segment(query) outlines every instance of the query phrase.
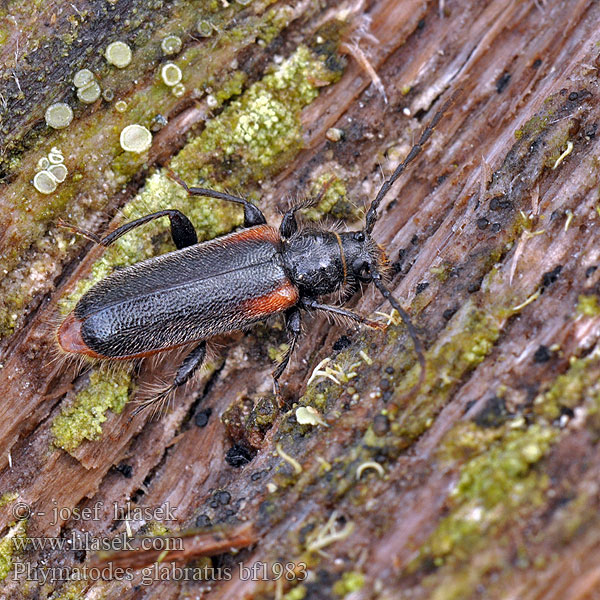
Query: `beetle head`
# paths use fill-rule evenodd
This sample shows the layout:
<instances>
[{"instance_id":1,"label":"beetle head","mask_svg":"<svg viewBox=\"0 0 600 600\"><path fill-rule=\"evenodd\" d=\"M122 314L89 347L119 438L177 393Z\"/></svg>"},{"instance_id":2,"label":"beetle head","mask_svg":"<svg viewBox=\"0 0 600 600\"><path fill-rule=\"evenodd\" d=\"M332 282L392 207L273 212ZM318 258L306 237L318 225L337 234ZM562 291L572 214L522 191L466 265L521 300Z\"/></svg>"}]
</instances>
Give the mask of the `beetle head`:
<instances>
[{"instance_id":1,"label":"beetle head","mask_svg":"<svg viewBox=\"0 0 600 600\"><path fill-rule=\"evenodd\" d=\"M342 233L340 237L342 241L343 250L348 272L355 280L367 283L373 280L373 272L381 270L385 262L385 256L381 248L377 245L369 234L364 231Z\"/></svg>"}]
</instances>

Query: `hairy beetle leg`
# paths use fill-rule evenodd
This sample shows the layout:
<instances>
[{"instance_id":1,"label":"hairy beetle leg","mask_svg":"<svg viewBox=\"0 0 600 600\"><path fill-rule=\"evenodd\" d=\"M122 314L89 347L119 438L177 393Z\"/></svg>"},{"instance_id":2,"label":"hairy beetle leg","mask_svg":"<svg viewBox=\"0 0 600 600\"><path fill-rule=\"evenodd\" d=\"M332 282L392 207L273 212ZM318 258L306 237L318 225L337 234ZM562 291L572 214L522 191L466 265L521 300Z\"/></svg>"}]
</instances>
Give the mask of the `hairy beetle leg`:
<instances>
[{"instance_id":1,"label":"hairy beetle leg","mask_svg":"<svg viewBox=\"0 0 600 600\"><path fill-rule=\"evenodd\" d=\"M279 383L279 379L285 370L292 355L301 332L301 316L300 311L296 308L291 308L286 314L286 327L289 337L289 346L280 362L272 373L274 393L280 406L284 405Z\"/></svg>"},{"instance_id":2,"label":"hairy beetle leg","mask_svg":"<svg viewBox=\"0 0 600 600\"><path fill-rule=\"evenodd\" d=\"M196 232L192 223L185 215L178 210L174 209L166 209L145 216L125 224L121 226L102 238L93 233L59 220L58 224L62 227L67 228L91 240L100 245L107 247L113 243L123 235L136 228L158 218L165 216L169 217L171 228L171 236L177 249L184 248L196 244L198 241Z\"/></svg>"},{"instance_id":3,"label":"hairy beetle leg","mask_svg":"<svg viewBox=\"0 0 600 600\"><path fill-rule=\"evenodd\" d=\"M187 355L179 367L172 384L166 389L156 396L144 402L132 412L132 417L152 406L155 406L177 390L181 386L191 379L194 374L200 369L204 361L206 353L206 342L202 341Z\"/></svg>"},{"instance_id":4,"label":"hairy beetle leg","mask_svg":"<svg viewBox=\"0 0 600 600\"><path fill-rule=\"evenodd\" d=\"M313 309L331 313L352 319L360 324L376 329L383 330L387 328L386 324L363 317L363 316L346 309L340 307L321 304L313 300L304 300L303 302L306 307Z\"/></svg>"}]
</instances>

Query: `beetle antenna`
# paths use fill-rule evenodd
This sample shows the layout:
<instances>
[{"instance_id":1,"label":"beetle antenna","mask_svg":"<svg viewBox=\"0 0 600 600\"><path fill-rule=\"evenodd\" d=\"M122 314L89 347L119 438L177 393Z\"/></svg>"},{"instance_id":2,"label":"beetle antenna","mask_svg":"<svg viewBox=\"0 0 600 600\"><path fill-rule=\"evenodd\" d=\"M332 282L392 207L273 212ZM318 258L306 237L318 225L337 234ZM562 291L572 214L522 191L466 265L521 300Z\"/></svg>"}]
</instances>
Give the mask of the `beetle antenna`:
<instances>
[{"instance_id":1,"label":"beetle antenna","mask_svg":"<svg viewBox=\"0 0 600 600\"><path fill-rule=\"evenodd\" d=\"M457 95L461 90L459 89L449 98L435 115L430 123L423 132L418 142L413 146L405 159L397 167L388 180L384 181L377 195L369 207L366 217L365 233L370 234L378 218L377 212L379 205L390 189L405 169L407 165L415 159L421 151L423 146L427 141L444 114L450 106L454 102Z\"/></svg>"},{"instance_id":2,"label":"beetle antenna","mask_svg":"<svg viewBox=\"0 0 600 600\"><path fill-rule=\"evenodd\" d=\"M426 362L423 345L420 339L409 315L401 306L399 302L395 299L392 293L384 283L382 275L376 269L372 267L371 272L374 284L382 295L399 314L406 328L413 343L420 367L419 379L415 385L405 396L411 396L418 392L424 382L426 371Z\"/></svg>"}]
</instances>

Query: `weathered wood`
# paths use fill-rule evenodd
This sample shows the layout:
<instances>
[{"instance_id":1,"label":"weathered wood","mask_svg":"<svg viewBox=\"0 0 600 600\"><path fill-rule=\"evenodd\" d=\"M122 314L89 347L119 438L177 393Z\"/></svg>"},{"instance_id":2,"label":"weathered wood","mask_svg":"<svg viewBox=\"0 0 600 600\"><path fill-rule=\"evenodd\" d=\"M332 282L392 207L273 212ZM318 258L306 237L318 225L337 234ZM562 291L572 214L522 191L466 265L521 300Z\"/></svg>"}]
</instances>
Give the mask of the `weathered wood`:
<instances>
[{"instance_id":1,"label":"weathered wood","mask_svg":"<svg viewBox=\"0 0 600 600\"><path fill-rule=\"evenodd\" d=\"M596 587L599 543L598 338L600 333L597 145L600 6L590 0L569 2L376 0L362 3L213 3L102 3L89 0L34 9L16 0L3 9L0 37L2 131L0 204L5 224L0 241L3 268L0 449L0 511L8 576L3 583L7 597L78 591L82 597L205 598L279 597L298 598L588 598ZM377 333L312 317L285 379L287 400L318 409L328 426L299 425L295 405L277 414L269 397L272 359L286 338L276 323L222 339L205 375L179 393L167 414L151 423L129 403L119 415L108 409L96 439L79 440L77 426L68 438L68 407L139 398L138 389L171 377L181 353L143 364L139 373L79 372L74 364L52 361L58 306L82 291L82 281L100 270L102 252L55 225L58 217L100 233L157 200L190 211L204 238L239 225L240 215L209 203L190 203L159 169L168 162L188 180L229 188L254 198L274 223L291 196L307 196L335 175L329 210L358 229L356 206L366 205L444 101L458 89L462 90L416 161L386 197L374 235L389 253L394 292L411 311L427 349L428 372L417 396L402 399L419 373L410 341L402 325ZM219 532L250 522L257 543L235 555L223 554L211 565L231 569L233 576L209 582L159 581L136 588L142 579L43 584L13 579L15 565L82 567L92 553L29 550L11 553L11 535L65 536L84 531L104 539L126 531L113 512L131 499L131 506L173 507L178 521L163 523L172 535L197 525L218 525ZM174 97L159 80L160 40L172 31L181 34L185 95ZM70 175L53 196L40 196L30 184L38 161L55 145L63 150ZM121 128L134 121L148 125L159 112L168 119L145 156L124 155L117 143ZM77 103L70 83L76 70L88 65L116 98L87 107ZM241 578L238 564L289 563L308 565L306 582ZM160 224L108 257L117 265L171 248ZM45 107L62 98L75 106L75 121L58 133L42 124ZM97 54L118 37L134 47L133 65L117 72ZM226 462L226 452L240 440L256 455L242 469ZM369 289L353 306L363 314L390 309ZM274 86L268 73L290 57L298 62L291 79ZM60 518L53 524L53 507L95 509L95 519ZM356 57L355 43L384 83L387 104ZM307 384L314 367L326 356L339 384L322 375ZM242 114L255 126L244 143L232 135ZM35 512L26 524L14 525L14 510L21 501ZM213 35L201 39L195 32L198 19L214 22ZM135 518L128 525L135 532L161 532ZM206 428L193 424L196 413L212 408ZM253 101L267 99L269 121ZM113 110L119 98L129 103L125 114ZM341 130L339 142L326 139L331 127ZM325 204L309 215L328 212Z\"/></svg>"}]
</instances>

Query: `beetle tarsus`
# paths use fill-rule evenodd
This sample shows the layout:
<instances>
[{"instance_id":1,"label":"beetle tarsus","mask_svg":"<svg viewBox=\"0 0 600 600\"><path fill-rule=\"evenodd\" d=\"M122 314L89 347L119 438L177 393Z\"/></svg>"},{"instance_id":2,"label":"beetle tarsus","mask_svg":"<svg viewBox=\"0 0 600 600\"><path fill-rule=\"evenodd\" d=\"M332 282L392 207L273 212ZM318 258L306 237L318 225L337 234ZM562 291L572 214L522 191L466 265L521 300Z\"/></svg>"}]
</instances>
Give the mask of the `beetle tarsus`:
<instances>
[{"instance_id":1,"label":"beetle tarsus","mask_svg":"<svg viewBox=\"0 0 600 600\"><path fill-rule=\"evenodd\" d=\"M92 232L79 227L73 225L66 222L61 219L57 219L57 225L63 228L68 229L97 244L101 244L102 242L101 238Z\"/></svg>"},{"instance_id":2,"label":"beetle tarsus","mask_svg":"<svg viewBox=\"0 0 600 600\"><path fill-rule=\"evenodd\" d=\"M406 327L414 347L420 367L419 378L416 384L405 394L404 398L412 396L419 391L424 381L426 372L426 361L423 346L415 328L409 315L401 306L383 282L383 278L378 271L374 271L372 275L374 284L383 296L392 306L398 313L403 322Z\"/></svg>"}]
</instances>

